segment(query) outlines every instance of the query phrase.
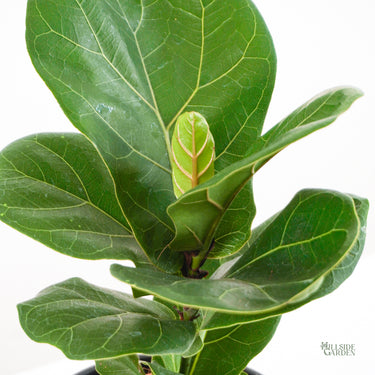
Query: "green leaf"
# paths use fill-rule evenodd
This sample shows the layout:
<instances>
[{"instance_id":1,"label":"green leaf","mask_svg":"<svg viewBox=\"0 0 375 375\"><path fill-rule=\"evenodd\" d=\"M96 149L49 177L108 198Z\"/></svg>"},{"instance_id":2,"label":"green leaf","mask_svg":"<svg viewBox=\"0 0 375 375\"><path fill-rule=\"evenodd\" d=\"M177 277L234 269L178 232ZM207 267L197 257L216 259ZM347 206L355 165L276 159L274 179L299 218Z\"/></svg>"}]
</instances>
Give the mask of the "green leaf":
<instances>
[{"instance_id":1,"label":"green leaf","mask_svg":"<svg viewBox=\"0 0 375 375\"><path fill-rule=\"evenodd\" d=\"M243 253L247 251L248 247L254 242L263 230L265 226L269 224L275 217L271 217L265 222L253 229L251 229L251 238L247 241L246 245L242 247L240 251L225 257L221 257L220 259L214 258L215 259L208 259L204 264L204 270L210 271L209 272L210 279L219 272L223 273L223 269L237 260L240 255L241 257ZM214 253L216 249L216 237L215 239L215 248L213 249ZM210 258L211 258L211 251L210 253ZM225 267L224 264L228 264ZM215 278L220 278L219 276Z\"/></svg>"},{"instance_id":2,"label":"green leaf","mask_svg":"<svg viewBox=\"0 0 375 375\"><path fill-rule=\"evenodd\" d=\"M181 375L180 373L169 370L159 364L155 362L151 362L153 363L147 363L147 364L151 370L152 374L155 375Z\"/></svg>"},{"instance_id":3,"label":"green leaf","mask_svg":"<svg viewBox=\"0 0 375 375\"><path fill-rule=\"evenodd\" d=\"M199 334L197 334L195 339L193 343L189 349L185 352L183 353L183 357L186 358L192 357L202 350L204 344Z\"/></svg>"},{"instance_id":4,"label":"green leaf","mask_svg":"<svg viewBox=\"0 0 375 375\"><path fill-rule=\"evenodd\" d=\"M176 304L220 312L242 314L249 321L280 314L291 310L313 300L327 278L331 278L331 271L342 272L342 282L348 275L346 270L342 270L340 266L346 257L352 258L353 249L363 247L362 229L366 223L360 222L357 210L358 205L350 195L324 190L304 190L297 195L267 226L247 250L229 264L224 264L225 272L215 274L219 279L208 279L196 280L170 275L164 275L157 271L151 271L144 275L137 270L117 265L111 267L112 274L121 280ZM238 323L236 316L233 323L228 317L227 325ZM364 209L366 212L366 201L363 201ZM362 212L361 219L366 216Z\"/></svg>"},{"instance_id":5,"label":"green leaf","mask_svg":"<svg viewBox=\"0 0 375 375\"><path fill-rule=\"evenodd\" d=\"M105 164L92 144L83 135L68 133L62 134L40 134L27 137L13 143L0 152L0 219L25 234L64 254L86 259L129 259L138 264L147 264L148 260L132 235L117 199L114 182Z\"/></svg>"},{"instance_id":6,"label":"green leaf","mask_svg":"<svg viewBox=\"0 0 375 375\"><path fill-rule=\"evenodd\" d=\"M207 332L205 339L203 350L198 353L194 359L191 366L191 372L195 375L215 375L219 374L238 375L257 354L266 346L273 336L281 317L276 317L245 324L241 324L228 328L212 330Z\"/></svg>"},{"instance_id":7,"label":"green leaf","mask_svg":"<svg viewBox=\"0 0 375 375\"><path fill-rule=\"evenodd\" d=\"M175 195L179 197L187 191L206 181L214 175L214 166L215 150L214 141L207 122L203 116L196 112L186 112L178 118L173 134L172 145L172 153L173 159L172 164L173 182Z\"/></svg>"},{"instance_id":8,"label":"green leaf","mask_svg":"<svg viewBox=\"0 0 375 375\"><path fill-rule=\"evenodd\" d=\"M366 219L369 207L368 201L357 197L352 197L355 205L356 211L360 221L360 232L357 240L353 246L342 259L341 263L331 269L331 271L326 273L322 279L317 291L310 296L310 300L322 297L328 294L340 286L352 273L359 259L363 249L366 235L365 229L366 225ZM253 316L241 315L231 315L206 311L201 328L208 329L212 329L217 327L228 326L241 322L246 322L253 319ZM241 251L241 255L252 249L259 236L265 236L264 230L270 225L274 225L273 222L278 215L275 215L257 228L254 233L256 234L247 247ZM231 267L237 261L241 261L240 257L236 257L231 264L224 265L212 276L219 278L226 277L230 271Z\"/></svg>"},{"instance_id":9,"label":"green leaf","mask_svg":"<svg viewBox=\"0 0 375 375\"><path fill-rule=\"evenodd\" d=\"M145 299L135 299L128 295L89 284L78 278L74 278L47 288L32 300L22 303L18 307L21 325L30 338L38 342L49 343L61 349L69 359L103 359L116 357L128 354L142 353L150 355L175 354L182 354L191 346L195 338L195 328L192 322L175 320L173 312L159 303Z\"/></svg>"},{"instance_id":10,"label":"green leaf","mask_svg":"<svg viewBox=\"0 0 375 375\"><path fill-rule=\"evenodd\" d=\"M251 225L256 213L255 203L252 191L252 181L250 180L240 191L236 196L225 212L216 230L214 238L214 245L208 254L209 258L221 258L226 257L236 252L241 249L251 236Z\"/></svg>"},{"instance_id":11,"label":"green leaf","mask_svg":"<svg viewBox=\"0 0 375 375\"><path fill-rule=\"evenodd\" d=\"M101 375L138 375L143 374L142 367L136 355L129 356L124 356L116 358L105 360L96 360L96 371ZM161 364L157 360L155 363L155 358L173 358L178 356L169 355L165 355L161 357L152 357L153 362L151 363L142 361L152 372L152 374L157 375L168 375L179 374L179 364L176 369L171 369Z\"/></svg>"},{"instance_id":12,"label":"green leaf","mask_svg":"<svg viewBox=\"0 0 375 375\"><path fill-rule=\"evenodd\" d=\"M352 196L361 225L359 235L357 241L354 245L349 253L345 256L340 264L325 275L324 281L317 292L314 294L313 298L319 298L332 292L348 278L352 273L361 255L365 244L366 232L366 224L369 207L369 202L365 199L354 196Z\"/></svg>"},{"instance_id":13,"label":"green leaf","mask_svg":"<svg viewBox=\"0 0 375 375\"><path fill-rule=\"evenodd\" d=\"M320 127L324 127L335 121L337 117L348 109L353 103L357 99L363 96L363 92L357 88L349 87L337 87L325 91L310 100L300 107L271 129L254 143L249 150L249 154L256 152L260 150L276 140L280 139L289 131L306 125L312 123L319 123ZM268 160L264 160L261 164L256 166L256 171Z\"/></svg>"},{"instance_id":14,"label":"green leaf","mask_svg":"<svg viewBox=\"0 0 375 375\"><path fill-rule=\"evenodd\" d=\"M170 247L177 251L201 251L204 257L213 245L216 230L231 203L259 167L284 148L299 139L331 123L338 115L346 110L352 102L362 95L359 90L341 88L331 90L330 94L324 93L314 99L300 109L304 120L300 119L296 122L286 120L283 125L277 125L276 130L264 139L260 139L249 156L219 172L207 182L186 193L168 207L168 212L174 223L176 230L176 235ZM316 111L310 110L312 106ZM281 135L278 136L277 128Z\"/></svg>"},{"instance_id":15,"label":"green leaf","mask_svg":"<svg viewBox=\"0 0 375 375\"><path fill-rule=\"evenodd\" d=\"M181 356L175 355L164 355L162 356L156 356L152 357L152 359L153 363L157 363L167 369L173 372L178 372L180 368L181 364Z\"/></svg>"},{"instance_id":16,"label":"green leaf","mask_svg":"<svg viewBox=\"0 0 375 375\"><path fill-rule=\"evenodd\" d=\"M275 54L269 33L255 6L249 0L227 1L192 0L187 2L104 0L29 0L27 14L27 45L34 66L53 93L71 122L92 140L108 165L116 184L118 197L136 238L154 263L172 273L181 267L182 257L165 247L174 237L173 224L165 210L174 200L169 154L170 148L169 133L179 115L186 111L199 111L212 126L218 153L216 167L220 169L242 158L250 144L259 136L274 84L275 72Z\"/></svg>"},{"instance_id":17,"label":"green leaf","mask_svg":"<svg viewBox=\"0 0 375 375\"><path fill-rule=\"evenodd\" d=\"M138 361L138 357L135 355L131 355L127 356L122 356L117 358L113 358L108 360L97 360L95 364L96 370L100 375L140 375L140 366Z\"/></svg>"}]
</instances>

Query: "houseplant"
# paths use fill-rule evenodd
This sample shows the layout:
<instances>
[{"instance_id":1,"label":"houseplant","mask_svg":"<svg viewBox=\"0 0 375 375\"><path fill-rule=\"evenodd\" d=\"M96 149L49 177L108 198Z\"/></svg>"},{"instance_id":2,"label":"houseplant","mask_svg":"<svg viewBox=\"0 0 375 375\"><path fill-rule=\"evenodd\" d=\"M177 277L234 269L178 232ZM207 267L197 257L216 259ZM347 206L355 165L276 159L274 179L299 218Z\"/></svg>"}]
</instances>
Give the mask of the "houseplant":
<instances>
[{"instance_id":1,"label":"houseplant","mask_svg":"<svg viewBox=\"0 0 375 375\"><path fill-rule=\"evenodd\" d=\"M129 1L83 2L31 1L28 12L28 46L35 65L72 121L90 140L76 134L43 134L18 141L3 151L1 161L1 214L4 221L56 250L82 258L132 259L137 269L112 268L116 276L129 282L135 289L157 295L157 302L137 300L92 286L75 279L47 289L39 297L19 306L24 328L35 340L55 343L72 359L97 358L99 371L104 374L117 365L130 373L136 357L118 357L130 351L163 356L155 358L154 373L162 373L159 363L173 372L198 373L239 372L272 336L280 314L295 308L336 288L350 273L363 245L362 229L367 206L366 201L340 193L325 191L303 191L278 215L253 232L249 243L251 221L255 213L250 183L253 172L289 143L333 121L361 93L351 88L332 89L306 104L261 138L261 127L272 91L275 68L275 59L271 40L259 15L249 1L189 2L144 2L142 8ZM178 199L174 197L169 130L171 136L178 116L198 110L206 118L216 145L215 175ZM119 326L119 318L125 318L127 348ZM227 340L231 341L233 353L219 352ZM150 349L150 341L141 340L143 335L160 345ZM197 325L206 343L202 351ZM211 364L212 357L224 359L219 364ZM212 297L225 292L223 301ZM179 352L185 357L179 369ZM91 328L94 338L85 335Z\"/></svg>"}]
</instances>

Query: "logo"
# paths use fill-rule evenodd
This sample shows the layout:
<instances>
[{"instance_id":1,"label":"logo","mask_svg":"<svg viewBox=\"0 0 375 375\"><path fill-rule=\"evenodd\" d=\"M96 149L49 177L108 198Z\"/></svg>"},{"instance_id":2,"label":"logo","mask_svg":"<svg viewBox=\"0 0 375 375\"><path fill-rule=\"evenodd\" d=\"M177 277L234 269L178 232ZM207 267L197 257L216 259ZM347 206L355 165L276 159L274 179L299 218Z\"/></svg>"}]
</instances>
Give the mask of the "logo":
<instances>
[{"instance_id":1,"label":"logo","mask_svg":"<svg viewBox=\"0 0 375 375\"><path fill-rule=\"evenodd\" d=\"M355 356L355 345L353 344L331 344L327 342L322 342L321 344L321 348L325 356Z\"/></svg>"}]
</instances>

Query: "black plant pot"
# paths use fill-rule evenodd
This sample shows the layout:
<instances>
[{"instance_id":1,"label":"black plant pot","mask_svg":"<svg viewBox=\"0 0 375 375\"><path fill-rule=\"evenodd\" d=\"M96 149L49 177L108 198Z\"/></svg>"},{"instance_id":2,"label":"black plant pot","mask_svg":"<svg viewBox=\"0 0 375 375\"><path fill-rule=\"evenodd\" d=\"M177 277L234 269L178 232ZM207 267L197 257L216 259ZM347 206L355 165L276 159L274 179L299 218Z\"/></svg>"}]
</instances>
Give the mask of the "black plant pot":
<instances>
[{"instance_id":1,"label":"black plant pot","mask_svg":"<svg viewBox=\"0 0 375 375\"><path fill-rule=\"evenodd\" d=\"M94 366L77 373L76 375L99 375L96 371ZM261 375L261 374L251 369L247 368L244 370L246 374L251 375ZM150 356L140 355L139 354L139 359L146 362L150 362L151 358Z\"/></svg>"},{"instance_id":2,"label":"black plant pot","mask_svg":"<svg viewBox=\"0 0 375 375\"><path fill-rule=\"evenodd\" d=\"M95 371L95 367L93 366L78 373L75 375L100 375ZM246 374L251 375L261 375L261 374L253 370L247 368L244 370Z\"/></svg>"}]
</instances>

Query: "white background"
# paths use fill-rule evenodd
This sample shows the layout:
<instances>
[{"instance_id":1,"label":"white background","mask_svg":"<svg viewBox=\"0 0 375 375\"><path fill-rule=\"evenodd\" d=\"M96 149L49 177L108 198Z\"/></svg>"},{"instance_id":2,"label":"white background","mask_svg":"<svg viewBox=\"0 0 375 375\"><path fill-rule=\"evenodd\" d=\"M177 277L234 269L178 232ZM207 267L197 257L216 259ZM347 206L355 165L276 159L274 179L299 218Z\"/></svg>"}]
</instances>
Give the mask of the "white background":
<instances>
[{"instance_id":1,"label":"white background","mask_svg":"<svg viewBox=\"0 0 375 375\"><path fill-rule=\"evenodd\" d=\"M311 97L329 87L348 84L360 87L365 93L365 97L361 99L333 125L310 136L285 150L260 171L255 180L255 190L258 208L257 224L285 206L297 190L307 187L322 187L348 192L367 197L375 206L374 125L375 101L374 0L282 0L257 0L257 4L263 14L273 36L278 56L278 76L269 114L266 121L267 129ZM361 374L374 375L373 353L375 329L372 316L375 309L374 296L375 236L374 232L375 216L371 209L368 226L368 238L364 254L352 277L331 295L284 316L275 337L266 349L250 365L265 375ZM73 276L79 276L98 285L124 289L124 285L110 277L106 261L89 262L63 256L24 236L0 223L2 266L0 276L0 354L1 372L8 375L17 374L32 375L55 374L68 375L87 364L69 362L53 347L32 342L22 331L17 323L16 303L31 298L44 287ZM0 72L1 108L0 149L16 139L35 132L52 131L74 131L47 88L35 72L27 55L24 39L24 25L26 0L3 1L1 5L0 42L1 47ZM334 344L354 344L357 351L355 357L328 357L319 349L322 341Z\"/></svg>"}]
</instances>

